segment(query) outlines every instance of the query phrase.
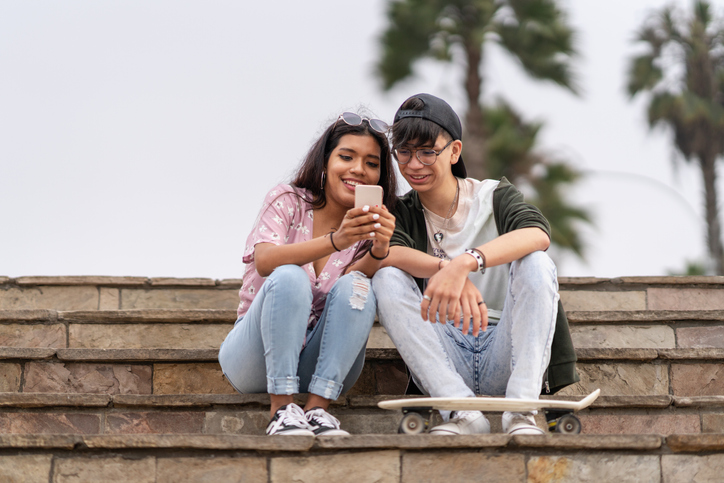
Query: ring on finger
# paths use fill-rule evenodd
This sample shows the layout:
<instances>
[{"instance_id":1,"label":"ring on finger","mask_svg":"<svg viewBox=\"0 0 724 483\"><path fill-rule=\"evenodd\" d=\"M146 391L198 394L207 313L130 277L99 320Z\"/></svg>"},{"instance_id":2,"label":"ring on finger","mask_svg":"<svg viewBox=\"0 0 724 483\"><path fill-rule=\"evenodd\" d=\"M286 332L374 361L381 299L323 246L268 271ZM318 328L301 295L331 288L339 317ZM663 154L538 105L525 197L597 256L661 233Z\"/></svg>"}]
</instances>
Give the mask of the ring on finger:
<instances>
[{"instance_id":1,"label":"ring on finger","mask_svg":"<svg viewBox=\"0 0 724 483\"><path fill-rule=\"evenodd\" d=\"M423 299L428 300L426 301L431 301L431 297L427 295L423 295Z\"/></svg>"},{"instance_id":2,"label":"ring on finger","mask_svg":"<svg viewBox=\"0 0 724 483\"><path fill-rule=\"evenodd\" d=\"M478 301L478 305L483 305L486 303L484 301L480 301L479 303Z\"/></svg>"}]
</instances>

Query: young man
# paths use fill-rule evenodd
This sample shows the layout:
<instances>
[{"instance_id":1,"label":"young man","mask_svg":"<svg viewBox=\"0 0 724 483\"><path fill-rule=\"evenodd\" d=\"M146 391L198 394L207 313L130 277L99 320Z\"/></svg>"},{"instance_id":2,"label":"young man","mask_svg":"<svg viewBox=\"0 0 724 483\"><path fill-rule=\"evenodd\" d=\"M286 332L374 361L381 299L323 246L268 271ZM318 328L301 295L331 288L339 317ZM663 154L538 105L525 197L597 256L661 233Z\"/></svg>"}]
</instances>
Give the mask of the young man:
<instances>
[{"instance_id":1,"label":"young man","mask_svg":"<svg viewBox=\"0 0 724 483\"><path fill-rule=\"evenodd\" d=\"M402 174L413 189L400 199L396 213L396 225L388 258L373 280L379 318L410 369L419 388L433 397L473 397L477 394L503 395L510 398L537 399L542 387L553 392L578 380L575 368L575 356L566 319L559 301L556 268L545 252L550 243L550 226L537 208L524 202L522 194L505 179L478 181L467 177L462 158L462 128L458 116L446 102L430 94L418 94L405 101L395 115L391 143ZM490 432L489 420L479 411L458 411L452 414L441 412L446 423L431 429L432 434L474 434ZM534 413L503 413L503 430L510 434L544 434L535 424Z\"/></svg>"}]
</instances>

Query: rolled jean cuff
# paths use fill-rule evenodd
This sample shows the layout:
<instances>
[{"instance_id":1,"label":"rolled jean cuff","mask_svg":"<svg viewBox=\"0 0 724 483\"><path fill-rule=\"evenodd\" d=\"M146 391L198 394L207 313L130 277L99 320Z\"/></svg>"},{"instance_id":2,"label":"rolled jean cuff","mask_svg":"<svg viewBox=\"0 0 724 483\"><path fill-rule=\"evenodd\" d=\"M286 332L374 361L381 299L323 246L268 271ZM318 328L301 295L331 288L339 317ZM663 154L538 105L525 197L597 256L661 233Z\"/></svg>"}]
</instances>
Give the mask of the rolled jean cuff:
<instances>
[{"instance_id":1,"label":"rolled jean cuff","mask_svg":"<svg viewBox=\"0 0 724 483\"><path fill-rule=\"evenodd\" d=\"M322 397L326 399L335 400L340 396L343 388L343 384L334 381L322 379L314 375L312 378L308 388L308 392Z\"/></svg>"},{"instance_id":2,"label":"rolled jean cuff","mask_svg":"<svg viewBox=\"0 0 724 483\"><path fill-rule=\"evenodd\" d=\"M282 395L291 395L299 393L299 377L289 377L275 378L267 377L267 391L269 394Z\"/></svg>"}]
</instances>

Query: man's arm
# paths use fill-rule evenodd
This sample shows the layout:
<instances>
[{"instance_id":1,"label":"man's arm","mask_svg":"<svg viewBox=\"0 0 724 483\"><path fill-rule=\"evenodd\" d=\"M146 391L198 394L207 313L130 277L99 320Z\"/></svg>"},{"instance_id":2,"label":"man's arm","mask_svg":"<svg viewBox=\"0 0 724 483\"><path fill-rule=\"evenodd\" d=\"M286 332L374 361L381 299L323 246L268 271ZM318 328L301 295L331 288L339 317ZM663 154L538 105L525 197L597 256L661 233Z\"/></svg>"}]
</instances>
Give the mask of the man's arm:
<instances>
[{"instance_id":1,"label":"man's arm","mask_svg":"<svg viewBox=\"0 0 724 483\"><path fill-rule=\"evenodd\" d=\"M487 311L477 290L464 290L470 273L478 269L478 262L466 252L453 259L438 272L430 277L425 292L426 298L421 303L421 315L424 320L435 321L436 314L449 320L458 320L462 311L464 321L473 319L473 335L477 336L483 322L487 320ZM478 247L485 256L487 267L505 264L521 258L535 251L547 249L550 242L547 234L539 228L522 228L502 235ZM476 310L480 311L479 316Z\"/></svg>"}]
</instances>

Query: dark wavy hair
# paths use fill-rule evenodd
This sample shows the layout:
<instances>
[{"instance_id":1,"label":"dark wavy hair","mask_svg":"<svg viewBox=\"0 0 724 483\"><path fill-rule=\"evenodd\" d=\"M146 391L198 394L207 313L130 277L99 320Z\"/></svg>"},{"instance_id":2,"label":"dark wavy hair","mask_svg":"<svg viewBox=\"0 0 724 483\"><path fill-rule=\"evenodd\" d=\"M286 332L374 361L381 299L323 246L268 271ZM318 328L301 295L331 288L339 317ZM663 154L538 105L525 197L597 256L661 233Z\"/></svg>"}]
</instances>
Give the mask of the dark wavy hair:
<instances>
[{"instance_id":1,"label":"dark wavy hair","mask_svg":"<svg viewBox=\"0 0 724 483\"><path fill-rule=\"evenodd\" d=\"M390 145L386 136L370 128L368 121L363 121L359 126L352 126L340 119L327 128L320 138L313 145L302 162L292 183L293 186L306 189L312 195L313 199L308 201L317 209L325 206L327 201L322 184L322 174L325 170L331 154L343 136L348 135L364 136L368 135L374 138L380 147L381 152L380 161L380 177L378 184L384 189L383 202L391 212L397 201L397 189L396 176L392 166L392 161Z\"/></svg>"}]
</instances>

